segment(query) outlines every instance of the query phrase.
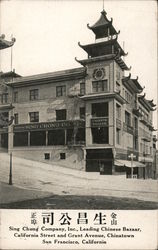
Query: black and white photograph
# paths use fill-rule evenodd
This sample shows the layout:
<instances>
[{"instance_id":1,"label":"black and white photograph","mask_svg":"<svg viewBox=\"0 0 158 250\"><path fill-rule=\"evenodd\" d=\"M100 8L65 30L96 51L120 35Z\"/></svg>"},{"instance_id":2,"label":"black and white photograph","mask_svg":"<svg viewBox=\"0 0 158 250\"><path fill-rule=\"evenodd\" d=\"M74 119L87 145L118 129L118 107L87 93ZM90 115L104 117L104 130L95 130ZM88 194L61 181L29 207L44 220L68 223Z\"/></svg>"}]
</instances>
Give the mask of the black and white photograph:
<instances>
[{"instance_id":1,"label":"black and white photograph","mask_svg":"<svg viewBox=\"0 0 158 250\"><path fill-rule=\"evenodd\" d=\"M67 212L58 221L62 227L65 223L70 226L71 212L78 211L78 224L96 225L95 221L100 221L101 225L106 224L106 230L98 229L104 231L113 230L107 227L113 227L117 225L117 210L121 217L124 212L127 217L141 211L142 214L150 210L150 216L157 219L156 214L158 207L158 154L157 81L157 1L139 0L98 0L78 0L74 1L64 0L31 0L27 1L11 0L0 0L0 7L0 208L1 214L6 212L11 217L13 211L19 211L19 213L30 212L32 228L37 222L31 211L41 210L47 212L47 216L41 215L43 224L54 225L56 210L58 218L60 211L70 211L70 216ZM64 249L65 245L51 238L51 243L46 243L37 249L59 249ZM101 243L85 245L83 249L111 249L103 238ZM94 224L88 224L88 217L94 210L98 211L92 215ZM109 210L109 224L104 222L104 212ZM82 249L81 245L75 243L68 248ZM138 244L136 249L153 249L150 245L140 248ZM87 244L84 237L82 233L82 244ZM9 230L14 231L18 230L10 225Z\"/></svg>"}]
</instances>

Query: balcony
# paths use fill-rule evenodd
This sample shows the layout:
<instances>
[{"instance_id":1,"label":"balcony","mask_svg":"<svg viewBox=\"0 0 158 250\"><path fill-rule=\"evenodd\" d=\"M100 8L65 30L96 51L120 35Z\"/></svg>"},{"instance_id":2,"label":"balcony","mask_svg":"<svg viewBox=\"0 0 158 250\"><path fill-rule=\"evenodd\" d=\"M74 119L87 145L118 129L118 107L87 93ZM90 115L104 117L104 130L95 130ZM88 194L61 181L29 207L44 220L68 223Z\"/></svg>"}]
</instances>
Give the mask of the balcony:
<instances>
[{"instance_id":1,"label":"balcony","mask_svg":"<svg viewBox=\"0 0 158 250\"><path fill-rule=\"evenodd\" d=\"M85 146L85 141L80 141L72 140L70 141L69 142L68 140L67 145L71 147L72 145L74 147L78 147Z\"/></svg>"},{"instance_id":2,"label":"balcony","mask_svg":"<svg viewBox=\"0 0 158 250\"><path fill-rule=\"evenodd\" d=\"M133 135L133 127L132 127L128 125L124 122L123 125L123 131L124 131L132 135Z\"/></svg>"},{"instance_id":3,"label":"balcony","mask_svg":"<svg viewBox=\"0 0 158 250\"><path fill-rule=\"evenodd\" d=\"M109 125L109 118L107 117L95 117L97 118L92 118L91 121L91 127L104 127Z\"/></svg>"}]
</instances>

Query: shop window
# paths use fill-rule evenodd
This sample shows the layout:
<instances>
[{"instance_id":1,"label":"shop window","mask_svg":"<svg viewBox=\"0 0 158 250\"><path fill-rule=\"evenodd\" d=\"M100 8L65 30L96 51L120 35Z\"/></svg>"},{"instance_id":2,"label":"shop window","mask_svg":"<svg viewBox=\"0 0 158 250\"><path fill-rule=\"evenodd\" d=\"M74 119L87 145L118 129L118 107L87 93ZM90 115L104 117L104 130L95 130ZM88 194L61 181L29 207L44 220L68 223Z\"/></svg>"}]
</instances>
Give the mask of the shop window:
<instances>
[{"instance_id":1,"label":"shop window","mask_svg":"<svg viewBox=\"0 0 158 250\"><path fill-rule=\"evenodd\" d=\"M18 113L15 113L14 116L14 124L18 124Z\"/></svg>"},{"instance_id":2,"label":"shop window","mask_svg":"<svg viewBox=\"0 0 158 250\"><path fill-rule=\"evenodd\" d=\"M30 122L39 122L39 112L29 112Z\"/></svg>"},{"instance_id":3,"label":"shop window","mask_svg":"<svg viewBox=\"0 0 158 250\"><path fill-rule=\"evenodd\" d=\"M15 133L14 134L14 141L13 142L14 146L28 146L28 132L17 132Z\"/></svg>"},{"instance_id":4,"label":"shop window","mask_svg":"<svg viewBox=\"0 0 158 250\"><path fill-rule=\"evenodd\" d=\"M39 90L37 89L33 89L31 90L30 91L30 99L31 101L36 100L38 100L39 94Z\"/></svg>"},{"instance_id":5,"label":"shop window","mask_svg":"<svg viewBox=\"0 0 158 250\"><path fill-rule=\"evenodd\" d=\"M57 130L52 130L48 131L48 145L65 145L65 133L64 129L55 129Z\"/></svg>"},{"instance_id":6,"label":"shop window","mask_svg":"<svg viewBox=\"0 0 158 250\"><path fill-rule=\"evenodd\" d=\"M85 94L85 83L80 83L80 94L83 95Z\"/></svg>"},{"instance_id":7,"label":"shop window","mask_svg":"<svg viewBox=\"0 0 158 250\"><path fill-rule=\"evenodd\" d=\"M46 132L44 131L31 131L30 134L30 146L39 146L46 145Z\"/></svg>"},{"instance_id":8,"label":"shop window","mask_svg":"<svg viewBox=\"0 0 158 250\"><path fill-rule=\"evenodd\" d=\"M66 86L57 86L56 89L56 97L66 96Z\"/></svg>"},{"instance_id":9,"label":"shop window","mask_svg":"<svg viewBox=\"0 0 158 250\"><path fill-rule=\"evenodd\" d=\"M93 103L92 106L92 117L108 117L108 102L104 103Z\"/></svg>"},{"instance_id":10,"label":"shop window","mask_svg":"<svg viewBox=\"0 0 158 250\"><path fill-rule=\"evenodd\" d=\"M50 153L45 153L44 155L44 159L47 160L51 159L50 158Z\"/></svg>"},{"instance_id":11,"label":"shop window","mask_svg":"<svg viewBox=\"0 0 158 250\"><path fill-rule=\"evenodd\" d=\"M108 127L103 127L99 128L99 127L97 128L92 128L92 133L93 143L101 144L105 144L109 143L109 131Z\"/></svg>"},{"instance_id":12,"label":"shop window","mask_svg":"<svg viewBox=\"0 0 158 250\"><path fill-rule=\"evenodd\" d=\"M106 80L99 80L101 81L96 81L92 82L92 91L93 93L100 92L107 92L108 90L108 81Z\"/></svg>"},{"instance_id":13,"label":"shop window","mask_svg":"<svg viewBox=\"0 0 158 250\"><path fill-rule=\"evenodd\" d=\"M85 107L80 107L80 119L85 119Z\"/></svg>"},{"instance_id":14,"label":"shop window","mask_svg":"<svg viewBox=\"0 0 158 250\"><path fill-rule=\"evenodd\" d=\"M56 110L56 120L66 120L66 112L67 114L66 109L62 109L60 110Z\"/></svg>"},{"instance_id":15,"label":"shop window","mask_svg":"<svg viewBox=\"0 0 158 250\"><path fill-rule=\"evenodd\" d=\"M64 153L60 153L60 159L64 160L65 158L66 160L66 154Z\"/></svg>"}]
</instances>

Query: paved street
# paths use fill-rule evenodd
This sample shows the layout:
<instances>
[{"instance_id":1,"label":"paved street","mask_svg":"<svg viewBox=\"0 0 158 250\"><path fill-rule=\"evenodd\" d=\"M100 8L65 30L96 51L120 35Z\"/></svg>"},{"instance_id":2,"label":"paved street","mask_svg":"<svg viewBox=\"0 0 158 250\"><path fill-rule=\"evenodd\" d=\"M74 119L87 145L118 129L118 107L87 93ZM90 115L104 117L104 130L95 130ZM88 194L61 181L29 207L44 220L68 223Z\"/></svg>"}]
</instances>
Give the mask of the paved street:
<instances>
[{"instance_id":1,"label":"paved street","mask_svg":"<svg viewBox=\"0 0 158 250\"><path fill-rule=\"evenodd\" d=\"M144 201L158 202L158 196L157 192L158 188L158 181L149 179L147 180L127 179L123 176L109 176L101 175L98 173L91 173L83 172L72 169L67 168L60 166L37 162L13 157L13 186L24 190L22 198L17 195L12 195L4 197L3 193L3 199L1 199L1 203L17 202L16 201L55 195L69 196L73 195L78 196L86 196L117 197L138 199ZM3 182L3 186L8 183L9 169L9 158L8 154L4 153L0 153L0 181ZM31 190L34 195L30 196L28 191L26 195L26 191Z\"/></svg>"}]
</instances>

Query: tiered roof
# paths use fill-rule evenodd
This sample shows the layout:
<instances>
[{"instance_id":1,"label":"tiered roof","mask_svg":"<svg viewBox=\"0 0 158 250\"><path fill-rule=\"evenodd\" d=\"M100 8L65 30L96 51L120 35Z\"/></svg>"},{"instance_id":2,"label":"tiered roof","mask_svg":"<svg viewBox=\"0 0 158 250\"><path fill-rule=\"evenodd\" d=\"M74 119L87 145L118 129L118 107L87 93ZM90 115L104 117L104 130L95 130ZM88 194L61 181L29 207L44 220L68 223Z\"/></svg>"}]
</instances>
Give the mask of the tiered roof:
<instances>
[{"instance_id":1,"label":"tiered roof","mask_svg":"<svg viewBox=\"0 0 158 250\"><path fill-rule=\"evenodd\" d=\"M117 32L112 24L113 20L111 18L110 22L107 17L107 14L104 9L101 13L101 15L99 19L94 25L90 26L87 23L87 27L93 31L96 37L96 39L100 38L107 37L110 35L112 36L120 33L118 32Z\"/></svg>"},{"instance_id":2,"label":"tiered roof","mask_svg":"<svg viewBox=\"0 0 158 250\"><path fill-rule=\"evenodd\" d=\"M153 103L153 100L147 100L145 97L146 94L142 95L139 95L138 98L139 102L149 111L154 111L155 110L154 107L156 107L156 104Z\"/></svg>"},{"instance_id":3,"label":"tiered roof","mask_svg":"<svg viewBox=\"0 0 158 250\"><path fill-rule=\"evenodd\" d=\"M11 41L8 41L4 39L5 37L5 35L1 35L0 38L0 50L5 49L14 45L15 41L16 41L15 38L14 39L13 37Z\"/></svg>"},{"instance_id":4,"label":"tiered roof","mask_svg":"<svg viewBox=\"0 0 158 250\"><path fill-rule=\"evenodd\" d=\"M120 45L117 40L119 32L116 31L112 23L112 19L109 21L107 17L107 13L103 10L99 19L95 24L91 26L87 25L89 29L90 29L94 32L96 40L95 43L88 44L86 45L81 45L79 42L79 46L86 51L88 55L88 59L84 60L76 60L83 65L87 65L85 64L96 60L105 60L112 59L116 61L123 71L124 70L129 70L129 69L121 57L128 55L124 51Z\"/></svg>"},{"instance_id":5,"label":"tiered roof","mask_svg":"<svg viewBox=\"0 0 158 250\"><path fill-rule=\"evenodd\" d=\"M122 81L122 82L126 87L128 89L132 92L136 93L140 93L142 92L144 88L142 87L138 81L138 76L136 79L132 79L131 76L131 74L129 74L129 76L123 78Z\"/></svg>"}]
</instances>

